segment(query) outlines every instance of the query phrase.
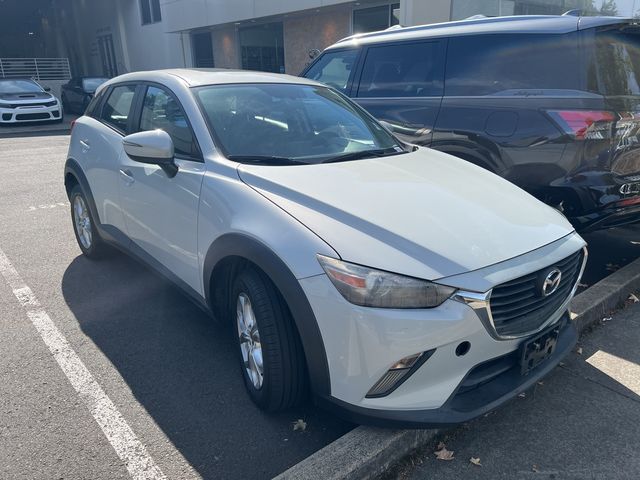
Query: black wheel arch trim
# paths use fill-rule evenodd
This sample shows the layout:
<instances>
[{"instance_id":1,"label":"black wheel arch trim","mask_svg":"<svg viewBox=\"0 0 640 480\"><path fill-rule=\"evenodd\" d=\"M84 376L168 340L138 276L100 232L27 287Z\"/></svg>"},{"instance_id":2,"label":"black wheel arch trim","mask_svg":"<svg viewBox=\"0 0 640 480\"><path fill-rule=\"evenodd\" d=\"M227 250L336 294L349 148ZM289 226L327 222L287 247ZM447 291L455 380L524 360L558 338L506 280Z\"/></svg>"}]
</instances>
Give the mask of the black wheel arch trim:
<instances>
[{"instance_id":1,"label":"black wheel arch trim","mask_svg":"<svg viewBox=\"0 0 640 480\"><path fill-rule=\"evenodd\" d=\"M320 396L330 395L330 378L327 358L321 334L315 316L306 296L298 280L285 263L268 247L256 239L243 234L231 233L223 235L214 241L207 251L203 267L204 290L208 307L211 311L215 311L211 294L211 280L215 267L227 257L239 257L251 262L260 268L271 280L282 295L290 310L301 339L308 370L311 388L314 393Z\"/></svg>"},{"instance_id":2,"label":"black wheel arch trim","mask_svg":"<svg viewBox=\"0 0 640 480\"><path fill-rule=\"evenodd\" d=\"M77 161L73 158L68 158L65 164L64 173L64 184L68 194L70 190L67 179L69 174L70 174L74 177L81 187L88 203L89 208L94 219L100 224L100 217L87 179L82 169Z\"/></svg>"}]
</instances>

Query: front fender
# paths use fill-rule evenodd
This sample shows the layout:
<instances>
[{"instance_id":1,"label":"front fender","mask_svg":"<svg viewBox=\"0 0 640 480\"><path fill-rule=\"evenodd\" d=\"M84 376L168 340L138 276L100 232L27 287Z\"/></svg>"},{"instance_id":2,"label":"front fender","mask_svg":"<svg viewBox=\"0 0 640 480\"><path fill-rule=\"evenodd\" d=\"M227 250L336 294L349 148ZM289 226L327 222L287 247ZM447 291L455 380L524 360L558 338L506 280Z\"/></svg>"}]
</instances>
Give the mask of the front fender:
<instances>
[{"instance_id":1,"label":"front fender","mask_svg":"<svg viewBox=\"0 0 640 480\"><path fill-rule=\"evenodd\" d=\"M312 388L315 393L321 396L328 396L330 392L330 378L326 354L322 337L314 313L298 280L284 262L268 247L256 239L246 235L237 233L228 233L215 240L208 250L204 260L203 271L204 290L208 307L214 312L213 300L211 296L212 286L211 282L213 273L219 262L229 257L240 257L251 262L261 269L271 280L282 295L290 310L302 342Z\"/></svg>"}]
</instances>

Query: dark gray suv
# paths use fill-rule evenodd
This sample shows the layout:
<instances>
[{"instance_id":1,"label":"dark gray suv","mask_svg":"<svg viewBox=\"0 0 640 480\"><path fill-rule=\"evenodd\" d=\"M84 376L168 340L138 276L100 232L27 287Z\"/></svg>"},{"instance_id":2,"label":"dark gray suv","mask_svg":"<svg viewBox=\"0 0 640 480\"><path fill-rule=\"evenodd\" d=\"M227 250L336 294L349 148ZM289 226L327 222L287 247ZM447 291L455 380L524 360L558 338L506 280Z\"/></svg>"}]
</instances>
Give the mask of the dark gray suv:
<instances>
[{"instance_id":1,"label":"dark gray suv","mask_svg":"<svg viewBox=\"0 0 640 480\"><path fill-rule=\"evenodd\" d=\"M354 99L405 141L430 147L457 156L501 175L564 213L579 231L587 231L640 221L640 156L638 132L640 125L640 28L634 20L610 17L563 16L520 16L474 19L418 27L400 28L349 37L328 48L301 75L326 83Z\"/></svg>"}]
</instances>

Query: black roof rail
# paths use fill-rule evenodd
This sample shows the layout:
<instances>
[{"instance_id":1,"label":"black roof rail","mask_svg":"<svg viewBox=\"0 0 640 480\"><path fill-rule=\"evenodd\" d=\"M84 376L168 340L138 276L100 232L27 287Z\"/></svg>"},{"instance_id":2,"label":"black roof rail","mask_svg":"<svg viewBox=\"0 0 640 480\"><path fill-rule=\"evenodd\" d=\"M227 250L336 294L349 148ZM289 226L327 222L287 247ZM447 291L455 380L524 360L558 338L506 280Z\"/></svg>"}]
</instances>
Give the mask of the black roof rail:
<instances>
[{"instance_id":1,"label":"black roof rail","mask_svg":"<svg viewBox=\"0 0 640 480\"><path fill-rule=\"evenodd\" d=\"M562 14L564 16L573 16L578 17L582 16L582 11L579 9L572 9L574 10L569 10Z\"/></svg>"}]
</instances>

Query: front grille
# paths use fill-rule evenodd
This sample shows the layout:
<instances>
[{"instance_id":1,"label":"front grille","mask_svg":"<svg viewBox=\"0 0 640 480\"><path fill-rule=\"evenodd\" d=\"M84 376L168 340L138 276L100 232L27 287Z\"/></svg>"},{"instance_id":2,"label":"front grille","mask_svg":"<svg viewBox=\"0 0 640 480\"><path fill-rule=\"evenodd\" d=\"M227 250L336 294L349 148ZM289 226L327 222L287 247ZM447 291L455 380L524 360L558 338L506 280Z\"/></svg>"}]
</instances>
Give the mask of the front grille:
<instances>
[{"instance_id":1,"label":"front grille","mask_svg":"<svg viewBox=\"0 0 640 480\"><path fill-rule=\"evenodd\" d=\"M541 270L496 286L492 291L489 303L496 333L501 336L518 336L537 330L548 320L551 315L559 309L569 296L578 280L584 256L584 252L581 250L566 258ZM562 273L560 282L555 292L545 297L541 292L541 285L546 275L554 267L558 268Z\"/></svg>"},{"instance_id":2,"label":"front grille","mask_svg":"<svg viewBox=\"0 0 640 480\"><path fill-rule=\"evenodd\" d=\"M16 120L33 120L46 119L50 119L50 117L49 113L30 113L28 114L17 114L16 116Z\"/></svg>"},{"instance_id":3,"label":"front grille","mask_svg":"<svg viewBox=\"0 0 640 480\"><path fill-rule=\"evenodd\" d=\"M21 108L44 107L52 107L56 105L57 103L54 99L53 101L41 102L36 102L27 104L21 103L23 104L13 104L3 105L3 108L7 108L16 109Z\"/></svg>"}]
</instances>

